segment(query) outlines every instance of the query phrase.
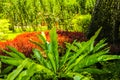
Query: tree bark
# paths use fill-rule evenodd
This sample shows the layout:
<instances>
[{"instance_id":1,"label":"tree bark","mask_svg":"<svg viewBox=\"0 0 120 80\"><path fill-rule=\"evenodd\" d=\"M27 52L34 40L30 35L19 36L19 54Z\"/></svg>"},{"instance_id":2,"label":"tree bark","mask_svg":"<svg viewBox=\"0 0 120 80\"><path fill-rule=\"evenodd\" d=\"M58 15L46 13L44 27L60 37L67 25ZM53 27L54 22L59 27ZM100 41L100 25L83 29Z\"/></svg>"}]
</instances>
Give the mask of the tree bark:
<instances>
[{"instance_id":1,"label":"tree bark","mask_svg":"<svg viewBox=\"0 0 120 80\"><path fill-rule=\"evenodd\" d=\"M89 38L94 35L94 34L97 30L98 29L101 27L103 27L103 28L97 39L97 40L101 40L102 38L106 38L108 42L112 43L116 43L119 42L120 37L119 33L120 33L119 29L120 27L120 0L97 0L96 3L93 14L92 15L91 25L90 23L88 30L88 34L87 37Z\"/></svg>"}]
</instances>

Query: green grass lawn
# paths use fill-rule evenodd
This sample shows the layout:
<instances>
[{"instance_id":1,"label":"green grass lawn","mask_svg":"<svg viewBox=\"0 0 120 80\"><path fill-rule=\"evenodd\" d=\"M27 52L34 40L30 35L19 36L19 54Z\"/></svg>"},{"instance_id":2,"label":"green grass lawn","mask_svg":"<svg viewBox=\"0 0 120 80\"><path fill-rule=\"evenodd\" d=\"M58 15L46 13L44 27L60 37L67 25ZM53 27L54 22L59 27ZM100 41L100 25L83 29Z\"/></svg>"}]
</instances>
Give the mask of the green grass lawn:
<instances>
[{"instance_id":1,"label":"green grass lawn","mask_svg":"<svg viewBox=\"0 0 120 80\"><path fill-rule=\"evenodd\" d=\"M8 34L7 35L7 39L9 40L14 38L18 35L22 33L10 33Z\"/></svg>"},{"instance_id":2,"label":"green grass lawn","mask_svg":"<svg viewBox=\"0 0 120 80\"><path fill-rule=\"evenodd\" d=\"M9 31L5 32L7 33L1 32L0 35L0 41L10 40L13 39L18 35L24 32L19 29L15 29L15 32ZM39 28L38 26L37 31L44 31L48 30L47 27L48 26L42 26ZM27 31L25 32L31 32L35 31L31 28L29 28L25 30Z\"/></svg>"},{"instance_id":3,"label":"green grass lawn","mask_svg":"<svg viewBox=\"0 0 120 80\"><path fill-rule=\"evenodd\" d=\"M13 39L18 35L22 33L23 32L19 32L15 33L11 32L9 33L3 34L1 39L0 40L1 41L12 40Z\"/></svg>"}]
</instances>

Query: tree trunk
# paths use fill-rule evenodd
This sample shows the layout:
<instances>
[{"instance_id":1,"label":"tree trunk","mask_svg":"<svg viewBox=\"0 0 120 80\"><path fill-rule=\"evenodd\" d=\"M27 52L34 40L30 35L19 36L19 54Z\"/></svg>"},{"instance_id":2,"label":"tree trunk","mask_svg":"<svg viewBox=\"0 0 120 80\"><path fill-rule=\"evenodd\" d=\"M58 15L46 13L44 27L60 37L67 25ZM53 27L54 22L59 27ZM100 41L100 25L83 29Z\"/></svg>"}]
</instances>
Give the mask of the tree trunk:
<instances>
[{"instance_id":1,"label":"tree trunk","mask_svg":"<svg viewBox=\"0 0 120 80\"><path fill-rule=\"evenodd\" d=\"M94 35L94 34L97 30L98 29L101 27L103 27L103 28L97 39L98 40L103 39L101 38L106 38L108 42L112 43L116 43L119 42L120 34L119 36L120 30L119 32L120 24L120 0L97 0L96 3L93 14L92 13L92 18L91 23L88 30L88 34L87 37L89 38Z\"/></svg>"}]
</instances>

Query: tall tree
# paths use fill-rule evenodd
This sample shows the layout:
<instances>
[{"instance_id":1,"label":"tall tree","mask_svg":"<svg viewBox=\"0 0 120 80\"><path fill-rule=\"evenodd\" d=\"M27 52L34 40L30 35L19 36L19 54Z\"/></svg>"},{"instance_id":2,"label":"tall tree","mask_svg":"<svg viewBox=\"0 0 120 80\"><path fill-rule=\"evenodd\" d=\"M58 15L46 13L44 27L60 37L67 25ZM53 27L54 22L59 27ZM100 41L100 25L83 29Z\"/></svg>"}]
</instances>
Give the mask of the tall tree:
<instances>
[{"instance_id":1,"label":"tall tree","mask_svg":"<svg viewBox=\"0 0 120 80\"><path fill-rule=\"evenodd\" d=\"M89 39L95 32L99 27L103 27L103 28L98 38L98 40L102 39L103 38L107 38L107 41L111 43L118 43L120 38L120 34L119 36L120 32L120 0L97 0L96 3L93 14L92 13L92 18L91 23L88 30L88 35L87 35Z\"/></svg>"}]
</instances>

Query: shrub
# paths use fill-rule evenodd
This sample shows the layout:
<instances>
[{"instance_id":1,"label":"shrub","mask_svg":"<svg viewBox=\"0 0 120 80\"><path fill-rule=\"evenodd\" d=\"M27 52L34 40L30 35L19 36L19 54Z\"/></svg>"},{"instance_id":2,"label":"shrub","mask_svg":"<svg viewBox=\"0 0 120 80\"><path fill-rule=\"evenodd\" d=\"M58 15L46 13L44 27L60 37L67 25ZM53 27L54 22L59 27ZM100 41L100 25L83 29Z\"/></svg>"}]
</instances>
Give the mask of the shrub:
<instances>
[{"instance_id":1,"label":"shrub","mask_svg":"<svg viewBox=\"0 0 120 80\"><path fill-rule=\"evenodd\" d=\"M7 46L11 46L14 47L19 51L23 53L27 56L30 56L33 52L32 53L32 48L39 48L34 44L33 44L29 41L30 39L36 41L40 42L40 41L37 36L37 35L41 33L42 32L26 32L17 36L13 40L9 40L5 42L0 42L0 48L7 50ZM61 47L65 47L65 42L67 42L71 43L76 39L78 41L83 41L87 40L84 34L80 32L75 32L61 31L57 31L58 35L58 42ZM45 31L45 35L48 42L50 41L49 31ZM4 54L1 50L0 53L0 54Z\"/></svg>"},{"instance_id":2,"label":"shrub","mask_svg":"<svg viewBox=\"0 0 120 80\"><path fill-rule=\"evenodd\" d=\"M30 42L29 43L29 39L37 40L38 42L37 35L40 33L35 32L31 32L29 33L25 33L18 35L15 39L6 41L7 42L0 42L0 48L7 50L8 50L7 47L7 46L11 46L14 47L19 51L23 53L25 53L26 56L30 56L31 51L32 53L32 48L37 48L35 45ZM0 54L4 54L1 50L1 53Z\"/></svg>"},{"instance_id":3,"label":"shrub","mask_svg":"<svg viewBox=\"0 0 120 80\"><path fill-rule=\"evenodd\" d=\"M76 80L88 80L92 79L90 73L99 73L99 74L108 72L108 71L90 67L92 65L98 62L110 60L116 59L120 59L120 56L118 55L108 55L109 48L107 47L106 46L105 40L102 40L99 42L94 46L94 44L95 40L99 33L101 29L102 28L100 28L91 39L85 42L78 42L74 41L72 44L68 43L66 44L66 48L67 48L65 53L63 56L59 56L58 49L58 44L56 30L54 29L53 28L50 32L50 42L48 43L45 38L41 35L38 37L40 38L42 42L41 43L33 41L32 42L36 44L42 49L43 49L47 57L45 58L42 56L41 51L40 51L37 49L33 49L34 54L33 59L31 57L31 59L24 56L25 55L19 52L14 48L12 47L7 47L13 52L9 52L5 50L4 51L5 53L9 55L10 56L0 56L2 62L9 64L13 66L17 66L17 68L8 74L7 79L8 80L15 80L13 79L20 80L28 80L32 79L33 80L40 79L44 80L48 79L57 80L63 78L70 78Z\"/></svg>"}]
</instances>

